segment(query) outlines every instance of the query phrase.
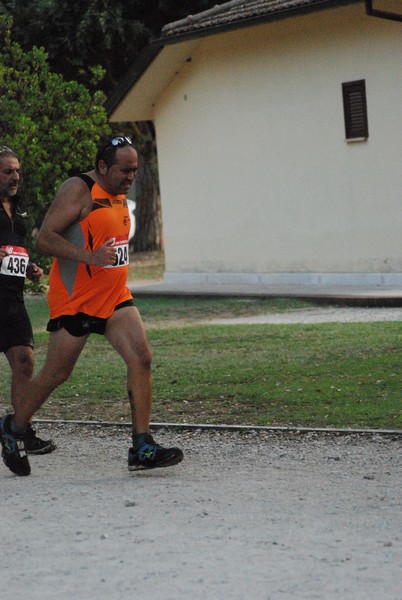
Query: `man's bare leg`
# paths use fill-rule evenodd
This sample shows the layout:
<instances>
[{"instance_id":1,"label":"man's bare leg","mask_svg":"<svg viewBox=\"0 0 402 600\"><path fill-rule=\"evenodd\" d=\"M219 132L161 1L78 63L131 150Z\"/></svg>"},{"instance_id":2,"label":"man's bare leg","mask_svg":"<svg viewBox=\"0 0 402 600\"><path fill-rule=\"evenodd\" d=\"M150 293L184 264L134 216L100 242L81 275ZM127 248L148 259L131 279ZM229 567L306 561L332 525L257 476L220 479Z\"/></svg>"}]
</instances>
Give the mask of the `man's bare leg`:
<instances>
[{"instance_id":1,"label":"man's bare leg","mask_svg":"<svg viewBox=\"0 0 402 600\"><path fill-rule=\"evenodd\" d=\"M109 319L105 334L107 339L125 361L127 368L127 385L132 417L133 431L133 447L129 449L128 458L128 467L130 471L176 465L183 460L183 452L178 448L164 448L156 443L149 431L150 416L152 401L152 390L151 367L152 356L146 337L145 329L138 310L133 307L126 307L116 311Z\"/></svg>"},{"instance_id":2,"label":"man's bare leg","mask_svg":"<svg viewBox=\"0 0 402 600\"><path fill-rule=\"evenodd\" d=\"M149 425L152 402L152 382L151 371L152 355L147 341L145 329L138 310L134 307L125 307L116 311L108 320L105 337L123 359L127 368L127 387L132 419L133 431L137 433L144 433L149 431Z\"/></svg>"},{"instance_id":3,"label":"man's bare leg","mask_svg":"<svg viewBox=\"0 0 402 600\"><path fill-rule=\"evenodd\" d=\"M11 404L15 410L18 399L22 397L22 391L28 384L32 377L34 369L34 352L31 346L14 346L5 352L5 355L9 363L11 370Z\"/></svg>"},{"instance_id":4,"label":"man's bare leg","mask_svg":"<svg viewBox=\"0 0 402 600\"><path fill-rule=\"evenodd\" d=\"M33 374L35 361L33 348L30 346L24 346L20 345L11 347L5 354L9 362L12 374L11 385L11 403L15 411L18 402L24 398L24 391L29 383ZM32 426L30 426L25 441L26 450L28 454L42 455L50 453L56 449L56 445L52 439L43 439L38 436Z\"/></svg>"},{"instance_id":5,"label":"man's bare leg","mask_svg":"<svg viewBox=\"0 0 402 600\"><path fill-rule=\"evenodd\" d=\"M14 423L19 429L23 429L28 423L30 419L42 405L50 395L54 389L66 381L69 377L86 343L88 336L78 337L72 336L64 328L49 334L46 360L42 369L39 374L28 382L22 392L22 397L15 408Z\"/></svg>"}]
</instances>

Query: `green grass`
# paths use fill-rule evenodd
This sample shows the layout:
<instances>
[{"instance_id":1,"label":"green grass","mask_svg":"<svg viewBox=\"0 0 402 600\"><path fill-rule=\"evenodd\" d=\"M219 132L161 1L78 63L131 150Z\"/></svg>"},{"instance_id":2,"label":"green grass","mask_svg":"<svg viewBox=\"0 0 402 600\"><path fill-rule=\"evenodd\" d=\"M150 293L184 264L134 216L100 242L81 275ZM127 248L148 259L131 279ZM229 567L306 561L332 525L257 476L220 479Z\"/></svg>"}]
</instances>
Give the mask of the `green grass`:
<instances>
[{"instance_id":1,"label":"green grass","mask_svg":"<svg viewBox=\"0 0 402 600\"><path fill-rule=\"evenodd\" d=\"M164 410L191 422L194 412L199 422L215 422L259 424L352 427L400 427L402 423L400 392L401 334L396 324L373 323L369 324L326 324L310 326L302 325L255 325L216 327L210 326L156 333L151 337L157 371L156 395Z\"/></svg>"},{"instance_id":2,"label":"green grass","mask_svg":"<svg viewBox=\"0 0 402 600\"><path fill-rule=\"evenodd\" d=\"M210 319L283 312L289 310L313 307L314 305L310 302L293 299L276 298L272 299L262 298L243 299L239 298L229 299L225 298L219 299L197 298L175 298L162 297L158 298L139 298L134 301L140 311L147 328L157 327L171 327L178 324L183 325ZM26 296L26 305L29 312L33 327L36 332L44 331L48 318L48 311L46 301L43 296Z\"/></svg>"},{"instance_id":3,"label":"green grass","mask_svg":"<svg viewBox=\"0 0 402 600\"><path fill-rule=\"evenodd\" d=\"M150 252L130 253L129 274L129 281L141 280L162 279L165 269L165 259L163 251L148 251Z\"/></svg>"},{"instance_id":4,"label":"green grass","mask_svg":"<svg viewBox=\"0 0 402 600\"><path fill-rule=\"evenodd\" d=\"M196 322L211 317L274 311L303 306L296 301L236 301L188 299L149 299L138 302L148 329L148 335L154 356L153 368L154 394L153 421L330 427L402 428L401 392L402 328L398 322L299 325L235 325L229 326L201 325ZM125 388L125 369L120 359L101 336L92 335L70 380L55 391L38 415L47 418L130 420ZM37 369L43 363L47 337L43 331L47 318L47 310L43 298L28 298L27 305L35 327ZM5 360L0 362L3 375L0 385L0 403L4 408L8 395L8 371Z\"/></svg>"}]
</instances>

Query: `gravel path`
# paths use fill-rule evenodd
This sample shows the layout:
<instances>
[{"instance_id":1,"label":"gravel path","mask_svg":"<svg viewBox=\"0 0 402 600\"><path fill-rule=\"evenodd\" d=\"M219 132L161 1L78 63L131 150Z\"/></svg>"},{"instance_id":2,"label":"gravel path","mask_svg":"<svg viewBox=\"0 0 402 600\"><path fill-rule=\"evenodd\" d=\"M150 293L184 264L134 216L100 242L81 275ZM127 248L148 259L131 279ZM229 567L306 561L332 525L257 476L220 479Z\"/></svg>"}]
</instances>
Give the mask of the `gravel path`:
<instances>
[{"instance_id":1,"label":"gravel path","mask_svg":"<svg viewBox=\"0 0 402 600\"><path fill-rule=\"evenodd\" d=\"M186 460L176 467L140 473L128 473L125 459L130 440L128 428L54 424L40 427L40 433L53 435L59 450L46 457L31 457L32 476L17 479L0 463L1 600L14 600L18 594L33 600L126 600L138 597L159 600L402 600L402 437L396 436L271 432L158 431L157 440L164 445L177 444L183 448ZM318 308L266 316L213 322L303 323L402 320L402 308Z\"/></svg>"},{"instance_id":2,"label":"gravel path","mask_svg":"<svg viewBox=\"0 0 402 600\"><path fill-rule=\"evenodd\" d=\"M297 310L293 310L282 313L277 313L247 317L221 319L217 319L208 322L214 324L236 324L255 323L289 324L302 323L307 324L329 322L359 322L382 321L402 321L402 308L366 307L368 308L340 307L316 307L308 309Z\"/></svg>"},{"instance_id":3,"label":"gravel path","mask_svg":"<svg viewBox=\"0 0 402 600\"><path fill-rule=\"evenodd\" d=\"M268 432L159 431L156 438L163 444L179 444L185 452L185 461L176 467L130 474L125 464L130 432L126 428L52 424L48 430L58 442L58 450L47 457L31 457L32 476L18 479L0 465L1 600L14 600L20 594L33 600L99 600L143 598L158 600L340 600L402 600L402 541L402 465L401 438L390 436Z\"/></svg>"}]
</instances>

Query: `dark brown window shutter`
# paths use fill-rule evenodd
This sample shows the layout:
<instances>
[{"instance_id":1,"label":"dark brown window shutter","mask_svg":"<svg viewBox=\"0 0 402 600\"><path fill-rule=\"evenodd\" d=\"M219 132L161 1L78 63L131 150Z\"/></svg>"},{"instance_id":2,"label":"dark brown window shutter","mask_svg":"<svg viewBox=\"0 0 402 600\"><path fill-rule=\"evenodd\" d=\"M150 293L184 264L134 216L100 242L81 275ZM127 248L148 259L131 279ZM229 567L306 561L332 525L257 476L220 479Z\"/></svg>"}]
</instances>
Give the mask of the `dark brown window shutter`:
<instances>
[{"instance_id":1,"label":"dark brown window shutter","mask_svg":"<svg viewBox=\"0 0 402 600\"><path fill-rule=\"evenodd\" d=\"M365 80L342 83L346 139L363 138L368 138L368 125Z\"/></svg>"}]
</instances>

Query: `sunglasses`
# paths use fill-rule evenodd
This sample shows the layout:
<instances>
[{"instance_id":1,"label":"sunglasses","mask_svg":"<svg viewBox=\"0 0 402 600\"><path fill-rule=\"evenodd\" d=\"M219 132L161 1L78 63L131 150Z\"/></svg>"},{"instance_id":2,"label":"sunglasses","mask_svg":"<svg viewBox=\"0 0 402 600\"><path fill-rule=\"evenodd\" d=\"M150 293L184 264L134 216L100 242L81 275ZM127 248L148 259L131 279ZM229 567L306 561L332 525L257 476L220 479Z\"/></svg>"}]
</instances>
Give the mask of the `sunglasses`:
<instances>
[{"instance_id":1,"label":"sunglasses","mask_svg":"<svg viewBox=\"0 0 402 600\"><path fill-rule=\"evenodd\" d=\"M112 139L106 143L98 153L98 158L102 158L102 157L105 152L107 148L111 146L116 147L128 145L132 146L132 141L130 137L126 136L119 136Z\"/></svg>"},{"instance_id":2,"label":"sunglasses","mask_svg":"<svg viewBox=\"0 0 402 600\"><path fill-rule=\"evenodd\" d=\"M126 145L124 144L132 145L132 140L127 136L119 136L114 138L108 142L107 146L111 145L113 146L117 146Z\"/></svg>"}]
</instances>

